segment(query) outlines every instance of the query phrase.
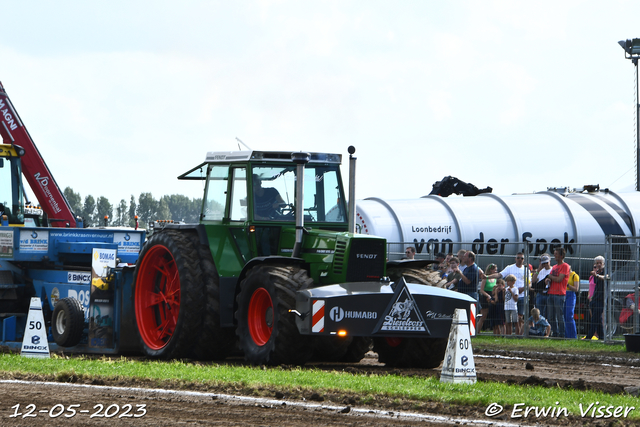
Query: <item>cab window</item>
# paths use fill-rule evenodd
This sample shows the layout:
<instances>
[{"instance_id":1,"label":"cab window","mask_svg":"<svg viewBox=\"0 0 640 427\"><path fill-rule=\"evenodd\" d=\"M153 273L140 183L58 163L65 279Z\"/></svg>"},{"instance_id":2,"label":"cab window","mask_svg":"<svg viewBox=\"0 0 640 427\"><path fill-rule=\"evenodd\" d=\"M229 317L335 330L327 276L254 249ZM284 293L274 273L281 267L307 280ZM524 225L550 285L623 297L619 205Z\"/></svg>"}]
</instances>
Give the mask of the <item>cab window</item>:
<instances>
[{"instance_id":1,"label":"cab window","mask_svg":"<svg viewBox=\"0 0 640 427\"><path fill-rule=\"evenodd\" d=\"M225 211L226 198L228 185L228 180L229 170L228 166L213 166L208 176L207 189L203 211L202 220L210 220L219 221L223 219Z\"/></svg>"}]
</instances>

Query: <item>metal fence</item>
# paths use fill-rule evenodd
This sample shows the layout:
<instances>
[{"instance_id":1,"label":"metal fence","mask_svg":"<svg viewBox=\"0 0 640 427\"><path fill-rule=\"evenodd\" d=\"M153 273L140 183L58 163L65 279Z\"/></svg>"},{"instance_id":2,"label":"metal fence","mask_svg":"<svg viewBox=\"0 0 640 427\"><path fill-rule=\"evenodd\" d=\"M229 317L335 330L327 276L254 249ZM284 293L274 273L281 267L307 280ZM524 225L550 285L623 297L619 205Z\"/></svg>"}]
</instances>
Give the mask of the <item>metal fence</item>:
<instances>
[{"instance_id":1,"label":"metal fence","mask_svg":"<svg viewBox=\"0 0 640 427\"><path fill-rule=\"evenodd\" d=\"M507 266L514 263L516 253L522 252L525 258L524 263L534 270L538 267L541 254L549 254L551 258L551 266L555 265L553 254L555 247L564 247L567 253L565 260L580 277L580 291L576 297L574 316L578 338L584 337L589 331L592 320L589 305L589 278L594 265L594 258L599 255L604 256L606 277L605 284L605 304L602 322L605 336L597 339L608 341L622 340L625 333L640 332L640 323L637 306L630 307L638 298L640 247L640 238L634 237L608 236L603 244L577 244L573 242L451 242L388 242L388 256L390 260L404 258L406 247L414 247L416 251L416 259L434 260L437 253L456 253L461 249L473 251L476 255L476 264L484 271L490 263L496 264L499 272ZM531 310L535 305L535 292L525 292L525 322L528 318ZM492 334L491 319L485 319L481 333ZM526 336L528 328L524 327Z\"/></svg>"},{"instance_id":2,"label":"metal fence","mask_svg":"<svg viewBox=\"0 0 640 427\"><path fill-rule=\"evenodd\" d=\"M637 305L638 297L638 284L639 280L638 268L640 256L640 238L636 237L616 236L606 236L605 259L607 278L605 282L605 294L606 298L605 305L605 333L608 340L625 333L636 333L640 331Z\"/></svg>"}]
</instances>

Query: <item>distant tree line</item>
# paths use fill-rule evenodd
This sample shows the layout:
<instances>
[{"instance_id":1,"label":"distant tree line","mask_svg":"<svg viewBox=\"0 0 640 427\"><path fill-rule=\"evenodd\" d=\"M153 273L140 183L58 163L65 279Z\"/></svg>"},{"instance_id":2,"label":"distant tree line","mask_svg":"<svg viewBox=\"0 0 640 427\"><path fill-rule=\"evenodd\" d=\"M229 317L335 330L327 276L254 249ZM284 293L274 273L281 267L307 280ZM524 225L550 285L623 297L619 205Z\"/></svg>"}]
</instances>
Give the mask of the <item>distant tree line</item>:
<instances>
[{"instance_id":1,"label":"distant tree line","mask_svg":"<svg viewBox=\"0 0 640 427\"><path fill-rule=\"evenodd\" d=\"M202 198L192 199L178 194L162 196L159 200L154 199L151 193L141 193L137 200L132 194L129 203L123 198L117 205L112 205L107 198L101 196L96 199L90 195L86 196L83 200L80 194L73 191L71 187L65 187L64 193L74 213L83 218L85 227L100 226L105 225L104 218L108 217L106 226L124 226L135 227L135 216L138 216L139 227L146 229L149 222L155 220L171 220L189 223L198 223L202 204Z\"/></svg>"}]
</instances>

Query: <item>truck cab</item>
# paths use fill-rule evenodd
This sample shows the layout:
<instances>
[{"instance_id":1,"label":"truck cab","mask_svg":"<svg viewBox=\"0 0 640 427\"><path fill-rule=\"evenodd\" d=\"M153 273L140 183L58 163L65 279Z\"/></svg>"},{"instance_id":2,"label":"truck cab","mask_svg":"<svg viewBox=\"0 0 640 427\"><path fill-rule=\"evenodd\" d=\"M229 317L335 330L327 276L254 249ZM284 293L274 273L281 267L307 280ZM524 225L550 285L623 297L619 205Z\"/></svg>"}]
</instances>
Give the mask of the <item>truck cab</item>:
<instances>
[{"instance_id":1,"label":"truck cab","mask_svg":"<svg viewBox=\"0 0 640 427\"><path fill-rule=\"evenodd\" d=\"M21 177L22 173L21 161L20 157L25 153L22 147L0 144L0 214L4 225L23 225L25 220L24 211L24 196Z\"/></svg>"}]
</instances>

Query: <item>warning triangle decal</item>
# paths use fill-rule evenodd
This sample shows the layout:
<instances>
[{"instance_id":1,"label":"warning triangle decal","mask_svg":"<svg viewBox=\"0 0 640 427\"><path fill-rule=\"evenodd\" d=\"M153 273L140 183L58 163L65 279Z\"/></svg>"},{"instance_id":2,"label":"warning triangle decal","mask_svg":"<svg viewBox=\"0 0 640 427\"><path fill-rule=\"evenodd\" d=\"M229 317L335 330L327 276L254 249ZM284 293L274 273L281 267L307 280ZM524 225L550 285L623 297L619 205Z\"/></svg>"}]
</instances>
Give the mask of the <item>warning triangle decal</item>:
<instances>
[{"instance_id":1,"label":"warning triangle decal","mask_svg":"<svg viewBox=\"0 0 640 427\"><path fill-rule=\"evenodd\" d=\"M404 277L397 282L393 296L382 317L374 330L374 333L405 333L418 332L431 334L418 307L415 300L408 290Z\"/></svg>"}]
</instances>

